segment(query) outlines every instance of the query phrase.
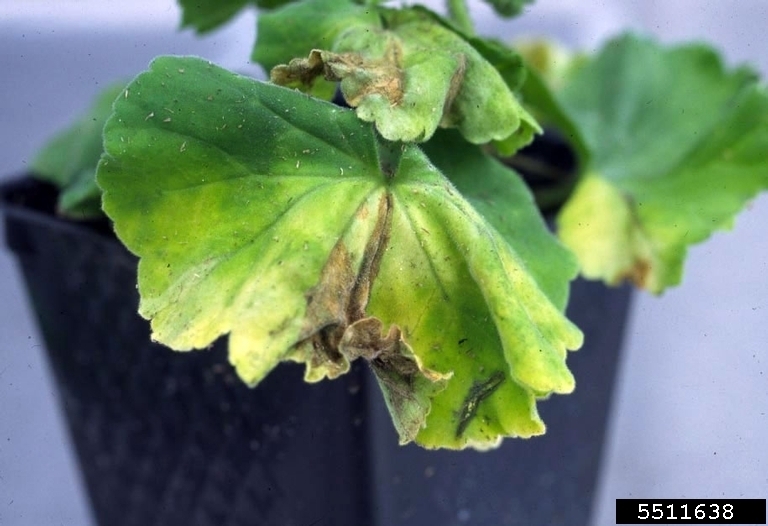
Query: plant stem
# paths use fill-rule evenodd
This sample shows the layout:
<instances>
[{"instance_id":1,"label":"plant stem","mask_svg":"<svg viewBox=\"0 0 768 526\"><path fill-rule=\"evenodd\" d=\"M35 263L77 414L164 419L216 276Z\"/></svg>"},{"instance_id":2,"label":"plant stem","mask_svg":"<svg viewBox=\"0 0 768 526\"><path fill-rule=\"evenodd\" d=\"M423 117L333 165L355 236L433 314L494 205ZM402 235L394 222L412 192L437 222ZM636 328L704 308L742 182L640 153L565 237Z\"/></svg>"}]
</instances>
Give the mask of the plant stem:
<instances>
[{"instance_id":1,"label":"plant stem","mask_svg":"<svg viewBox=\"0 0 768 526\"><path fill-rule=\"evenodd\" d=\"M459 29L469 35L475 35L474 26L465 0L446 0L446 4L449 17Z\"/></svg>"}]
</instances>

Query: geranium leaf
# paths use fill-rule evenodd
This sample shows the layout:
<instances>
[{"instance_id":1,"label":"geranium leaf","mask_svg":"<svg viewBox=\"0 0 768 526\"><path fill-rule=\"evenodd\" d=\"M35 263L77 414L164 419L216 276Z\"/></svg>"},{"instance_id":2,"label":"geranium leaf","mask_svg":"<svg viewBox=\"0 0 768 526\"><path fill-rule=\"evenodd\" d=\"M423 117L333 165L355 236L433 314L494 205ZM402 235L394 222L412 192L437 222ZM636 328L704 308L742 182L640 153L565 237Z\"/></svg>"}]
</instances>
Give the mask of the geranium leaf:
<instances>
[{"instance_id":1,"label":"geranium leaf","mask_svg":"<svg viewBox=\"0 0 768 526\"><path fill-rule=\"evenodd\" d=\"M510 91L521 96L523 101L526 101L526 94L524 90L529 76L521 56L515 51L499 40L465 35L467 42L473 46L484 59L496 69ZM498 153L502 156L511 156L520 149L530 144L535 135L543 132L537 119L526 111L521 116L521 124L517 131L504 139L494 141L494 145Z\"/></svg>"},{"instance_id":2,"label":"geranium leaf","mask_svg":"<svg viewBox=\"0 0 768 526\"><path fill-rule=\"evenodd\" d=\"M522 58L519 54L499 40L490 38L484 38L476 36L468 36L467 40L499 73L511 91L517 93L524 84L527 74Z\"/></svg>"},{"instance_id":3,"label":"geranium leaf","mask_svg":"<svg viewBox=\"0 0 768 526\"><path fill-rule=\"evenodd\" d=\"M713 231L731 226L733 217L757 192L768 187L768 96L752 72L744 68L728 72L715 52L699 44L666 48L649 40L629 35L610 42L597 56L578 67L558 95L570 117L579 124L581 133L592 155L584 177L558 218L561 238L577 254L585 276L615 283L627 278L656 294L680 281L687 247L708 238Z\"/></svg>"},{"instance_id":4,"label":"geranium leaf","mask_svg":"<svg viewBox=\"0 0 768 526\"><path fill-rule=\"evenodd\" d=\"M272 68L271 79L275 83L297 87L303 84L309 86L318 77L340 82L343 95L362 120L373 122L383 137L390 141L420 142L428 140L438 127L455 127L473 144L483 144L492 141L503 141L509 153L528 143L539 129L535 121L522 107L498 70L469 42L421 9L394 11L381 9L385 24L355 26L338 35L330 48L312 50L307 58L296 58L287 64ZM511 78L512 72L505 70L505 75Z\"/></svg>"},{"instance_id":5,"label":"geranium leaf","mask_svg":"<svg viewBox=\"0 0 768 526\"><path fill-rule=\"evenodd\" d=\"M551 233L539 211L529 188L519 175L479 148L464 141L458 133L452 130L444 130L438 132L432 140L422 146L433 164L448 178L472 205L504 238L520 257L528 271L551 301L563 311L566 307L570 281L578 275L579 267L574 255Z\"/></svg>"},{"instance_id":6,"label":"geranium leaf","mask_svg":"<svg viewBox=\"0 0 768 526\"><path fill-rule=\"evenodd\" d=\"M581 332L562 315L563 287L567 287L568 272L558 274L562 283L543 285L505 238L470 205L417 147L386 142L351 112L294 91L240 77L198 59L166 57L155 60L149 71L139 75L115 105L115 113L105 128L105 153L97 177L104 191L104 207L125 245L139 256L140 313L151 320L154 339L179 350L205 347L221 335L229 334L229 357L241 377L253 386L282 360L304 362L309 382L343 374L354 359L367 359L379 381L403 443L414 440L428 447L493 447L503 436L530 436L544 431L535 406L537 397L573 390L573 379L565 364L566 351L581 345Z\"/></svg>"},{"instance_id":7,"label":"geranium leaf","mask_svg":"<svg viewBox=\"0 0 768 526\"><path fill-rule=\"evenodd\" d=\"M177 0L182 12L182 27L192 28L199 34L205 34L227 23L247 7L253 6L265 9L272 9L296 0Z\"/></svg>"},{"instance_id":8,"label":"geranium leaf","mask_svg":"<svg viewBox=\"0 0 768 526\"><path fill-rule=\"evenodd\" d=\"M490 63L499 73L511 91L516 93L523 84L526 76L526 69L519 53L499 39L479 36L462 31L454 22L423 6L415 5L410 8L411 12L410 17L431 20L459 36L473 46L482 57Z\"/></svg>"},{"instance_id":9,"label":"geranium leaf","mask_svg":"<svg viewBox=\"0 0 768 526\"><path fill-rule=\"evenodd\" d=\"M261 13L257 21L258 26L256 43L251 57L268 71L280 64L287 63L294 58L305 57L315 48L332 49L337 36L347 30L356 26L373 27L380 27L380 19L376 9L355 3L350 0L305 0L300 2L289 4L270 12Z\"/></svg>"},{"instance_id":10,"label":"geranium leaf","mask_svg":"<svg viewBox=\"0 0 768 526\"><path fill-rule=\"evenodd\" d=\"M316 47L331 49L340 34L354 27L380 27L380 19L376 10L347 0L304 0L260 15L257 21L257 38L252 55L252 60L259 63L268 73L280 64L287 63L297 57L305 57ZM336 91L336 83L314 73L297 79L286 79L280 84L307 92L317 97L328 100L332 99Z\"/></svg>"},{"instance_id":11,"label":"geranium leaf","mask_svg":"<svg viewBox=\"0 0 768 526\"><path fill-rule=\"evenodd\" d=\"M201 34L208 32L224 24L230 20L238 13L248 5L256 4L250 0L177 0L182 10L182 27L189 27Z\"/></svg>"},{"instance_id":12,"label":"geranium leaf","mask_svg":"<svg viewBox=\"0 0 768 526\"><path fill-rule=\"evenodd\" d=\"M74 123L51 139L41 150L33 161L31 167L33 174L38 178L52 183L60 188L58 213L76 219L89 219L100 215L101 193L95 182L96 167L102 152L102 130L106 121L112 110L112 104L124 87L124 83L111 85L100 92L86 112Z\"/></svg>"}]
</instances>

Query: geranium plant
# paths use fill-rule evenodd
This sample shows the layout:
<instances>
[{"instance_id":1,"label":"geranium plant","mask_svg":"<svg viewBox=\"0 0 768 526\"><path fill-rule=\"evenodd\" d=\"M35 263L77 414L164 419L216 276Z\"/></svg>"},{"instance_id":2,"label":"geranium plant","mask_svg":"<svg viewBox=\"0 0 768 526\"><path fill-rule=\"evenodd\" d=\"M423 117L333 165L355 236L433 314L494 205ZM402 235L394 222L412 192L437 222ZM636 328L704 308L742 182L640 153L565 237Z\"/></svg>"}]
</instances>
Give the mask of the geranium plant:
<instances>
[{"instance_id":1,"label":"geranium plant","mask_svg":"<svg viewBox=\"0 0 768 526\"><path fill-rule=\"evenodd\" d=\"M104 95L87 118L44 150L36 164L37 171L62 186L61 211L77 217L106 212L120 240L139 257L140 314L151 321L152 338L176 350L203 349L228 334L230 360L243 381L254 386L283 360L304 363L306 381L315 382L345 374L354 360L366 360L378 380L401 440L432 448L492 448L505 437L530 437L545 432L536 401L575 389L566 354L582 346L582 332L564 316L570 282L579 274L615 285L627 279L655 294L680 282L687 247L730 225L734 216L768 181L768 95L749 68L726 70L716 52L702 45L664 47L644 37L626 35L610 41L594 56L571 54L539 41L514 45L476 35L464 0L449 0L445 17L425 8L346 0L181 1L185 24L202 33L217 28L251 3L260 9L253 59L270 72L270 82L255 81L194 57L160 57L132 81ZM566 139L578 161L575 179L548 173L550 185L532 191L508 160L547 128ZM499 15L516 16L526 1L490 0ZM553 235L536 204L558 210ZM73 148L83 154L64 168L58 159ZM330 102L339 92L347 108Z\"/></svg>"}]
</instances>

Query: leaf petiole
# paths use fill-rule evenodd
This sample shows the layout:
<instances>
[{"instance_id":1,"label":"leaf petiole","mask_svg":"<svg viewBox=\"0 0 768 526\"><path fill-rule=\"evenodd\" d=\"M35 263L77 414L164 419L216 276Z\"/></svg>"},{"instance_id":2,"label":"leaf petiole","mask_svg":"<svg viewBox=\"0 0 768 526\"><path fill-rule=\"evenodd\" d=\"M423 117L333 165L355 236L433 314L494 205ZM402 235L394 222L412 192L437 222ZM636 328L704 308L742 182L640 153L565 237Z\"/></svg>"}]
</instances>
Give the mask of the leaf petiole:
<instances>
[{"instance_id":1,"label":"leaf petiole","mask_svg":"<svg viewBox=\"0 0 768 526\"><path fill-rule=\"evenodd\" d=\"M403 151L404 143L397 141L398 142L385 140L378 132L376 134L378 139L376 142L379 165L381 172L387 179L393 178L399 166Z\"/></svg>"}]
</instances>

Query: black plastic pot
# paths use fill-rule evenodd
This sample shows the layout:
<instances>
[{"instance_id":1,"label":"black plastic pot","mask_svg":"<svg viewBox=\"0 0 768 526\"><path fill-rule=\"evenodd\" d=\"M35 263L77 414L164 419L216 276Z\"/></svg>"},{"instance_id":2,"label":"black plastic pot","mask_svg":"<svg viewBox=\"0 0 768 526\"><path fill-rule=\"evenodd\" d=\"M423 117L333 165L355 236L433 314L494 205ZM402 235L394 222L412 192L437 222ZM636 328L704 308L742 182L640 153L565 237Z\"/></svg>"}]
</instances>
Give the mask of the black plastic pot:
<instances>
[{"instance_id":1,"label":"black plastic pot","mask_svg":"<svg viewBox=\"0 0 768 526\"><path fill-rule=\"evenodd\" d=\"M629 289L608 289L597 283L575 282L568 314L585 332L586 346L568 360L579 384L574 394L540 403L540 411L550 430L546 436L526 441L508 439L499 449L487 453L435 451L399 446L376 383L360 365L340 380L305 385L300 366L282 365L254 390L243 387L228 364L223 340L204 352L176 353L150 342L148 323L136 314L135 259L114 239L105 223L77 224L52 217L56 190L27 178L1 187L8 246L17 254L40 325L97 521L102 526L191 526L214 525L318 526L587 525L600 461L608 410L629 299Z\"/></svg>"}]
</instances>

